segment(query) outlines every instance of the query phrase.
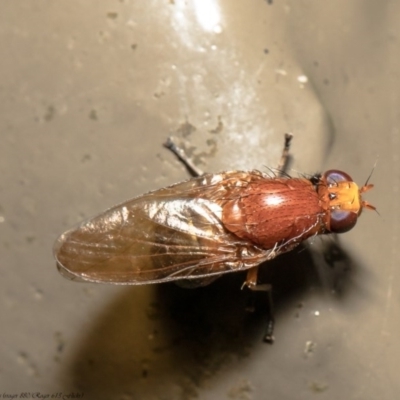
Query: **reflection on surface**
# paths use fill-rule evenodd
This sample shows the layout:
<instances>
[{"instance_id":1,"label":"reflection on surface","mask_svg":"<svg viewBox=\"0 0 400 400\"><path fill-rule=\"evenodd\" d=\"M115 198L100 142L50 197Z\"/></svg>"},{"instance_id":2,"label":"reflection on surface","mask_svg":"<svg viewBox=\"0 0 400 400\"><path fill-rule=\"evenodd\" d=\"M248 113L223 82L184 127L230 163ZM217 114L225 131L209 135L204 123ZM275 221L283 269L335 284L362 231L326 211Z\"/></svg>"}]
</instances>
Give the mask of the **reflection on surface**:
<instances>
[{"instance_id":1,"label":"reflection on surface","mask_svg":"<svg viewBox=\"0 0 400 400\"><path fill-rule=\"evenodd\" d=\"M204 30L209 31L213 31L216 33L220 33L222 29L220 25L221 20L221 16L219 7L216 0L193 0L194 9L198 22Z\"/></svg>"},{"instance_id":2,"label":"reflection on surface","mask_svg":"<svg viewBox=\"0 0 400 400\"><path fill-rule=\"evenodd\" d=\"M182 1L176 1L173 13L173 18L177 28L180 32L182 40L187 35L192 35L198 33L195 28L199 27L206 32L221 33L222 29L221 24L221 11L217 0L193 0L189 3ZM189 19L190 14L194 14L195 21L197 19L198 26L194 27L190 17Z\"/></svg>"}]
</instances>

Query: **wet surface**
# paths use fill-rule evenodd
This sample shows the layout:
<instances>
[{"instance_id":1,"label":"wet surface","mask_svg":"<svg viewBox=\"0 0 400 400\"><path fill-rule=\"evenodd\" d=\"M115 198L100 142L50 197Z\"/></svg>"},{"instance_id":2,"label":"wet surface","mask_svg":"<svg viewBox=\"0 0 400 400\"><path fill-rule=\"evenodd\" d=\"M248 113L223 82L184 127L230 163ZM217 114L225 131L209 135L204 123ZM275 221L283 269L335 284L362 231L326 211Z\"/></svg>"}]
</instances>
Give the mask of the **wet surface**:
<instances>
[{"instance_id":1,"label":"wet surface","mask_svg":"<svg viewBox=\"0 0 400 400\"><path fill-rule=\"evenodd\" d=\"M33 4L12 2L3 5L0 40L5 48L0 69L2 115L0 157L0 270L2 286L2 338L0 380L2 393L76 394L95 399L220 399L308 398L313 394L329 399L394 399L399 393L400 346L396 336L400 328L399 261L399 152L400 148L399 9L397 1L321 3L317 1L284 2L259 0L252 2L206 1L95 2L55 3L41 0ZM205 288L187 290L172 285L129 287L77 284L63 279L57 273L51 250L57 235L82 220L128 198L186 179L187 171L161 144L173 134L202 170L213 171L275 167L278 162L285 132L293 132L291 174L318 172L333 168L347 172L362 186L379 157L371 182L377 186L364 196L380 213L364 211L353 230L336 238L314 239L303 250L282 256L262 267L261 280L272 284L276 318L275 343L271 346L262 342L265 323L260 298L256 313L247 313L248 292L240 289L245 275L227 275Z\"/></svg>"}]
</instances>

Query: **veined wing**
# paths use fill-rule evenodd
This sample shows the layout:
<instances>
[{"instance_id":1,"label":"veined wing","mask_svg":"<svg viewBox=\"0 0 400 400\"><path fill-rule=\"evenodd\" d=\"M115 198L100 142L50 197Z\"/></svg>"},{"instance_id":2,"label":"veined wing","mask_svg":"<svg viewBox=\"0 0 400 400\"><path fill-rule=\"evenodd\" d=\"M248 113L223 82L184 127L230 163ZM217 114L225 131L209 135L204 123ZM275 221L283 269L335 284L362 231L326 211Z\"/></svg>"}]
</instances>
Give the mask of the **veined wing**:
<instances>
[{"instance_id":1,"label":"veined wing","mask_svg":"<svg viewBox=\"0 0 400 400\"><path fill-rule=\"evenodd\" d=\"M210 174L146 194L121 204L85 222L60 236L55 245L54 252L60 272L68 278L78 280L119 284L141 284L186 279L198 279L250 268L277 255L270 250L261 249L229 232L225 229L221 220L221 202L239 190L241 185L247 184L245 178L250 173L234 172L219 174Z\"/></svg>"}]
</instances>

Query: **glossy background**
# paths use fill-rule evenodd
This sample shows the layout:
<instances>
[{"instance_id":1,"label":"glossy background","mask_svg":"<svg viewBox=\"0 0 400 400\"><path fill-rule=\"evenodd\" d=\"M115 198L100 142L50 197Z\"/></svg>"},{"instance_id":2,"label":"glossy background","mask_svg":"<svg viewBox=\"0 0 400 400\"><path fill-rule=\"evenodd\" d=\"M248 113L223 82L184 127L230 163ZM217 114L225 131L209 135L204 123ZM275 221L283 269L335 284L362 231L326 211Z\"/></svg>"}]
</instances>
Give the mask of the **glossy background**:
<instances>
[{"instance_id":1,"label":"glossy background","mask_svg":"<svg viewBox=\"0 0 400 400\"><path fill-rule=\"evenodd\" d=\"M1 317L0 390L1 394L56 395L82 394L88 399L294 399L307 399L314 395L326 399L393 399L399 396L400 343L399 197L400 103L400 4L395 1L240 0L58 1L37 0L33 2L2 2L0 82L0 253ZM261 343L263 317L245 314L246 295L239 290L245 276L235 273L206 288L186 292L172 285L133 287L118 287L73 283L59 277L52 256L52 244L58 235L77 222L128 198L187 178L187 171L160 145L170 133L186 148L200 167L208 171L260 168L277 165L284 132L294 132L292 174L341 168L362 185L379 157L372 180L377 186L366 198L378 208L380 215L366 211L355 228L338 239L314 240L304 251L282 257L265 269L265 279L274 284L276 309L276 342L272 347Z\"/></svg>"}]
</instances>

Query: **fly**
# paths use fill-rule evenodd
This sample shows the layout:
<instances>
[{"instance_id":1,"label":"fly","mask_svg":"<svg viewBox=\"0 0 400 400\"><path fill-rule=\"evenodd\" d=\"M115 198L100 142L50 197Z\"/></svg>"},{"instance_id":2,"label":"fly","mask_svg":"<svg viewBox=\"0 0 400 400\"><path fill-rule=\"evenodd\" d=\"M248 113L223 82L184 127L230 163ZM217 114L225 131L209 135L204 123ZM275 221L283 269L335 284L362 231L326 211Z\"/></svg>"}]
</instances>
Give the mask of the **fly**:
<instances>
[{"instance_id":1,"label":"fly","mask_svg":"<svg viewBox=\"0 0 400 400\"><path fill-rule=\"evenodd\" d=\"M135 285L175 281L186 286L202 286L211 282L223 274L247 270L247 277L243 285L253 290L259 290L268 285L258 285L257 279L258 265L293 249L308 238L322 234L346 232L354 227L363 209L376 209L362 198L362 194L374 186L367 181L360 189L347 173L337 170L332 170L310 177L292 178L283 172L287 159L292 135L287 134L279 168L280 176L270 176L259 171L234 171L203 175L171 140L166 144L198 177L142 195L113 207L61 235L53 246L59 272L67 278L78 281L127 285ZM273 319L265 339L272 342Z\"/></svg>"}]
</instances>

